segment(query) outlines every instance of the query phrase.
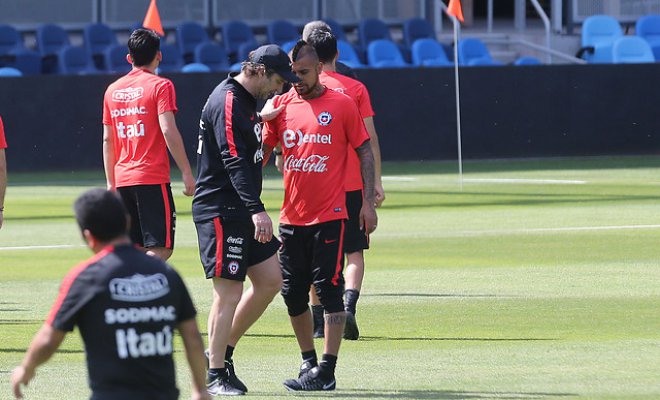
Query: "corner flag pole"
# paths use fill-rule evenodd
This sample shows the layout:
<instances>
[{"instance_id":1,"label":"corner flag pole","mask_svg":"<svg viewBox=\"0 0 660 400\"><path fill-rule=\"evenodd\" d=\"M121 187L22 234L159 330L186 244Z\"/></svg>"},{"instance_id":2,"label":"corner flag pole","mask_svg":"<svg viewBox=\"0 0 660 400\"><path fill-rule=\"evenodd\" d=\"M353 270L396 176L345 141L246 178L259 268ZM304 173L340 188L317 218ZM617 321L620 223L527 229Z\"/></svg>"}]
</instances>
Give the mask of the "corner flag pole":
<instances>
[{"instance_id":1,"label":"corner flag pole","mask_svg":"<svg viewBox=\"0 0 660 400\"><path fill-rule=\"evenodd\" d=\"M460 104L459 70L458 65L458 39L459 23L456 16L452 16L454 31L454 64L455 86L456 115L457 127L457 136L458 158L459 176L460 190L463 191L463 176L462 153L461 121Z\"/></svg>"},{"instance_id":2,"label":"corner flag pole","mask_svg":"<svg viewBox=\"0 0 660 400\"><path fill-rule=\"evenodd\" d=\"M457 135L458 157L460 191L463 191L463 176L462 153L461 123L460 106L460 96L458 58L459 22L464 22L461 3L461 0L449 0L449 3L445 9L447 14L451 17L454 29L454 64L455 86L456 109L457 127Z\"/></svg>"}]
</instances>

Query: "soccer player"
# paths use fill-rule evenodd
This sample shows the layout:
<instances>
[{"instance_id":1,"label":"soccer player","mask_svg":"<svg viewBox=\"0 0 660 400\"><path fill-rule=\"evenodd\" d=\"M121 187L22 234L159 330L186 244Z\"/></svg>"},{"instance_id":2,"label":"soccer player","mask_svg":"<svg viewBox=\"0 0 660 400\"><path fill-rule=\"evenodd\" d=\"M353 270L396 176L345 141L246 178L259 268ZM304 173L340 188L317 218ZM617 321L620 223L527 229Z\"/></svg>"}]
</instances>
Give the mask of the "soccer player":
<instances>
[{"instance_id":1,"label":"soccer player","mask_svg":"<svg viewBox=\"0 0 660 400\"><path fill-rule=\"evenodd\" d=\"M277 257L280 242L274 237L272 223L260 198L262 189L262 146L261 121L276 117L283 107L257 113L257 100L264 100L281 91L285 81L295 82L299 79L292 74L290 59L277 45L265 45L253 51L242 65L240 73L232 73L214 89L202 110L198 148L196 192L193 201L193 216L198 236L200 256L207 278L213 282L213 300L208 320L209 352L208 391L214 395L234 395L247 393L247 388L235 374L232 357L234 349L239 339L262 314L281 288L282 276ZM243 295L243 284L247 275L250 279L252 286Z\"/></svg>"},{"instance_id":2,"label":"soccer player","mask_svg":"<svg viewBox=\"0 0 660 400\"><path fill-rule=\"evenodd\" d=\"M146 29L136 29L129 38L127 60L134 66L130 72L110 85L105 92L103 114L103 156L108 190L117 190L123 199L131 217L130 238L137 244L144 248L147 254L157 256L164 260L171 256L174 244L176 214L170 184L170 170L168 148L182 174L185 195L192 196L194 191L194 180L180 133L176 125L174 114L177 110L174 86L170 80L154 75L162 57L160 50L160 38L154 31Z\"/></svg>"},{"instance_id":3,"label":"soccer player","mask_svg":"<svg viewBox=\"0 0 660 400\"><path fill-rule=\"evenodd\" d=\"M302 34L302 39L307 42L309 42L309 37L315 30L319 30L332 33L332 29L326 22L319 20L315 20L309 22L304 26ZM335 64L335 68L336 72L354 79L357 79L357 75L353 69L342 62L336 61Z\"/></svg>"},{"instance_id":4,"label":"soccer player","mask_svg":"<svg viewBox=\"0 0 660 400\"><path fill-rule=\"evenodd\" d=\"M280 216L280 237L282 244L280 259L284 278L282 293L301 352L303 361L298 378L285 381L284 386L290 391L334 390L336 385L334 372L345 323L345 314L343 300L343 231L347 216L344 186L348 151L357 152L361 165L365 200L360 211L360 224L370 233L376 228L377 218L375 210L374 185L374 163L369 137L355 102L346 95L327 89L318 81L322 66L313 47L300 40L292 51L292 71L301 79L290 92L275 98L273 106L287 106L276 118L266 123L264 135L264 150L267 155L280 142L284 160L283 170L285 194ZM313 338L311 314L309 308L309 289L312 282L325 311L325 336L323 358L318 363Z\"/></svg>"},{"instance_id":5,"label":"soccer player","mask_svg":"<svg viewBox=\"0 0 660 400\"><path fill-rule=\"evenodd\" d=\"M175 328L180 333L192 375L192 399L210 399L205 389L203 343L195 320L196 310L182 279L175 270L157 258L148 256L134 247L128 236L129 217L121 200L116 193L102 189L92 189L82 194L74 203L75 216L85 242L95 255L69 271L63 281L58 295L45 322L33 339L20 366L15 368L10 378L15 398L22 398L21 385L27 385L35 375L36 368L47 361L59 347L66 335L77 326L83 339L86 355L89 382L93 400L111 400L176 399L180 396L176 385L173 352L173 340Z\"/></svg>"},{"instance_id":6,"label":"soccer player","mask_svg":"<svg viewBox=\"0 0 660 400\"><path fill-rule=\"evenodd\" d=\"M3 224L4 208L4 202L7 184L7 169L5 149L7 148L7 144L4 131L4 127L1 116L0 119L0 230Z\"/></svg>"},{"instance_id":7,"label":"soccer player","mask_svg":"<svg viewBox=\"0 0 660 400\"><path fill-rule=\"evenodd\" d=\"M346 321L344 339L356 341L359 337L359 331L355 317L357 304L364 276L364 250L369 248L369 241L364 229L360 229L359 220L359 213L363 200L359 161L355 153L351 151L348 156L348 170L346 184L346 196L347 208L349 216L344 236L344 251L346 255L345 280L345 297ZM375 193L376 207L380 207L385 199L381 176L381 158L378 138L373 118L375 114L372 108L368 91L362 83L343 74L337 72L337 59L339 55L337 48L337 39L330 31L322 27L312 30L308 35L307 42L314 47L323 65L323 70L320 76L321 84L329 88L345 94L352 98L357 104L369 135L375 162ZM312 307L315 337L323 337L323 310L318 301L313 298Z\"/></svg>"}]
</instances>

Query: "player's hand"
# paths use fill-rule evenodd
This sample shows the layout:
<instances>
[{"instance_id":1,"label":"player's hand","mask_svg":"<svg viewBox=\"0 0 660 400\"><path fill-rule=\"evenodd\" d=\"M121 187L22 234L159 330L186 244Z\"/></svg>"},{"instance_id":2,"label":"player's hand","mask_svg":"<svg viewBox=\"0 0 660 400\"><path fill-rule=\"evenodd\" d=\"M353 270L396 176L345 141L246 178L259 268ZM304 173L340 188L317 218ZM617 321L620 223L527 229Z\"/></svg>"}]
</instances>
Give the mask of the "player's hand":
<instances>
[{"instance_id":1,"label":"player's hand","mask_svg":"<svg viewBox=\"0 0 660 400\"><path fill-rule=\"evenodd\" d=\"M271 120L275 118L284 108L283 104L276 108L274 107L273 103L273 99L278 98L276 96L267 100L265 104L260 113L262 121L266 122Z\"/></svg>"},{"instance_id":2,"label":"player's hand","mask_svg":"<svg viewBox=\"0 0 660 400\"><path fill-rule=\"evenodd\" d=\"M376 208L381 207L382 203L384 202L385 198L384 187L383 189L382 183L376 183L374 187L375 197L375 206Z\"/></svg>"},{"instance_id":3,"label":"player's hand","mask_svg":"<svg viewBox=\"0 0 660 400\"><path fill-rule=\"evenodd\" d=\"M194 389L191 398L193 400L209 400L213 399L211 397L206 390L204 390L201 392L195 392Z\"/></svg>"},{"instance_id":4,"label":"player's hand","mask_svg":"<svg viewBox=\"0 0 660 400\"><path fill-rule=\"evenodd\" d=\"M283 156L281 155L276 155L275 158L275 165L277 169L280 173L283 173L283 164L284 166Z\"/></svg>"},{"instance_id":5,"label":"player's hand","mask_svg":"<svg viewBox=\"0 0 660 400\"><path fill-rule=\"evenodd\" d=\"M195 190L195 180L193 177L191 172L189 172L182 174L182 176L184 187L183 194L187 196L191 196L194 194Z\"/></svg>"},{"instance_id":6,"label":"player's hand","mask_svg":"<svg viewBox=\"0 0 660 400\"><path fill-rule=\"evenodd\" d=\"M21 385L27 386L32 378L34 377L35 373L34 369L30 370L26 370L23 366L17 366L13 371L11 377L11 382L15 398L22 400L23 396L21 389Z\"/></svg>"},{"instance_id":7,"label":"player's hand","mask_svg":"<svg viewBox=\"0 0 660 400\"><path fill-rule=\"evenodd\" d=\"M360 211L360 229L365 229L368 234L369 234L376 230L377 226L378 218L376 213L374 204L370 204L365 200Z\"/></svg>"},{"instance_id":8,"label":"player's hand","mask_svg":"<svg viewBox=\"0 0 660 400\"><path fill-rule=\"evenodd\" d=\"M109 183L108 181L107 185L107 189L108 191L112 191L112 192L116 191L116 187L115 187L114 183Z\"/></svg>"},{"instance_id":9,"label":"player's hand","mask_svg":"<svg viewBox=\"0 0 660 400\"><path fill-rule=\"evenodd\" d=\"M254 239L261 243L266 243L270 241L273 236L273 228L271 219L265 211L252 215L252 220L254 224L255 228Z\"/></svg>"}]
</instances>

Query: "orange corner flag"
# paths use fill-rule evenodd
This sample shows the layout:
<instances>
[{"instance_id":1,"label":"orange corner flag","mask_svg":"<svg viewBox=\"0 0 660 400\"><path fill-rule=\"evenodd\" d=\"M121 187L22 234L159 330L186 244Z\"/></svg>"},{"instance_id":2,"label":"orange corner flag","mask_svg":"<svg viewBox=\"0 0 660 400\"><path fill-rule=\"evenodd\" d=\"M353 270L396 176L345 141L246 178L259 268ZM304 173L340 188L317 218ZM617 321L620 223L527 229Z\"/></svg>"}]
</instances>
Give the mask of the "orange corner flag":
<instances>
[{"instance_id":1,"label":"orange corner flag","mask_svg":"<svg viewBox=\"0 0 660 400\"><path fill-rule=\"evenodd\" d=\"M448 8L447 13L457 18L460 22L464 22L464 16L463 18L462 8L460 0L449 0Z\"/></svg>"},{"instance_id":2,"label":"orange corner flag","mask_svg":"<svg viewBox=\"0 0 660 400\"><path fill-rule=\"evenodd\" d=\"M159 34L159 35L164 36L165 34L162 25L161 20L158 9L156 4L156 0L151 0L149 7L146 14L142 25L146 28L151 29Z\"/></svg>"}]
</instances>

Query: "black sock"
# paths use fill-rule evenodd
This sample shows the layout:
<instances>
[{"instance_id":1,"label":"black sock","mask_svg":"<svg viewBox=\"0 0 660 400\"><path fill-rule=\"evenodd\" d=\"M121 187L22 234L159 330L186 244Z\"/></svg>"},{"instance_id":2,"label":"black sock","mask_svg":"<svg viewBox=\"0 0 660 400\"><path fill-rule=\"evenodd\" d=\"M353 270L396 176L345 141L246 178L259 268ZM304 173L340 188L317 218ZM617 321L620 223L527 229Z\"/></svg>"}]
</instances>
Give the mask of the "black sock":
<instances>
[{"instance_id":1,"label":"black sock","mask_svg":"<svg viewBox=\"0 0 660 400\"><path fill-rule=\"evenodd\" d=\"M314 324L314 326L324 326L324 310L322 305L312 305L312 313Z\"/></svg>"},{"instance_id":2,"label":"black sock","mask_svg":"<svg viewBox=\"0 0 660 400\"><path fill-rule=\"evenodd\" d=\"M360 293L358 290L354 289L349 289L345 291L345 311L351 312L354 316L356 313L356 308L357 302L359 298Z\"/></svg>"},{"instance_id":3,"label":"black sock","mask_svg":"<svg viewBox=\"0 0 660 400\"><path fill-rule=\"evenodd\" d=\"M228 345L227 346L224 360L232 360L233 354L235 347Z\"/></svg>"},{"instance_id":4,"label":"black sock","mask_svg":"<svg viewBox=\"0 0 660 400\"><path fill-rule=\"evenodd\" d=\"M209 382L213 382L214 380L218 378L225 377L226 375L226 368L209 368L207 375L208 379Z\"/></svg>"},{"instance_id":5,"label":"black sock","mask_svg":"<svg viewBox=\"0 0 660 400\"><path fill-rule=\"evenodd\" d=\"M324 376L334 376L335 368L336 368L337 356L332 355L324 353L322 357L322 361L319 365L319 369Z\"/></svg>"},{"instance_id":6,"label":"black sock","mask_svg":"<svg viewBox=\"0 0 660 400\"><path fill-rule=\"evenodd\" d=\"M303 361L304 362L308 362L313 366L317 366L318 364L317 354L315 350L315 349L312 350L304 352L301 353Z\"/></svg>"}]
</instances>

